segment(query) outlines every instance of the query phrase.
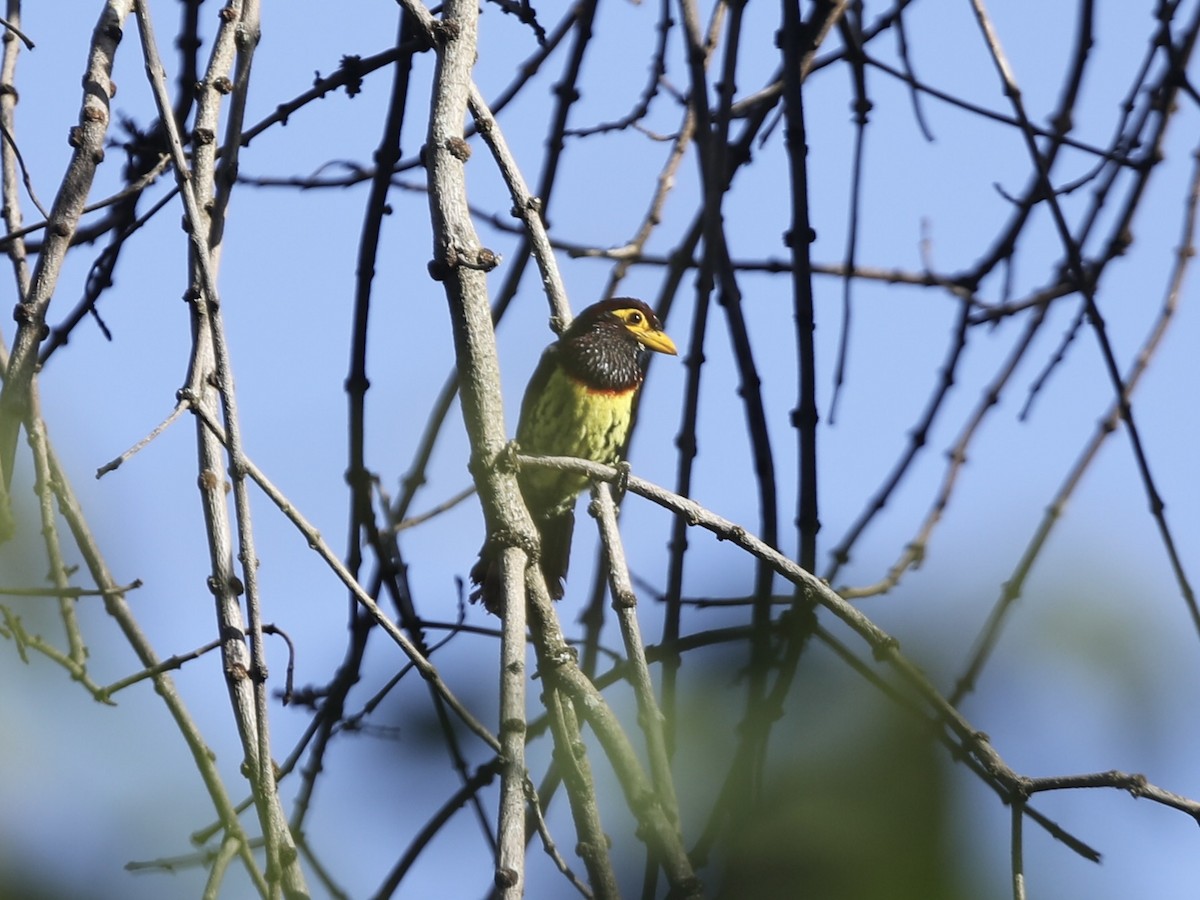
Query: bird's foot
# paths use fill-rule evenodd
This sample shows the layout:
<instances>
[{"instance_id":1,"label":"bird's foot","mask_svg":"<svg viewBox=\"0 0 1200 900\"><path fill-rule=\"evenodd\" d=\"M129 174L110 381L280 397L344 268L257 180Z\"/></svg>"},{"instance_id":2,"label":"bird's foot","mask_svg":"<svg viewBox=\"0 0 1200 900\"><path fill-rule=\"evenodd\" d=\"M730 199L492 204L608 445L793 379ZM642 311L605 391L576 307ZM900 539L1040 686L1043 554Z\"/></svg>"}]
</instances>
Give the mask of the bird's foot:
<instances>
[{"instance_id":1,"label":"bird's foot","mask_svg":"<svg viewBox=\"0 0 1200 900\"><path fill-rule=\"evenodd\" d=\"M496 456L495 464L497 471L504 472L516 472L521 467L517 458L520 452L520 447L516 440L510 440Z\"/></svg>"},{"instance_id":2,"label":"bird's foot","mask_svg":"<svg viewBox=\"0 0 1200 900\"><path fill-rule=\"evenodd\" d=\"M618 475L614 485L614 503L619 505L622 501L627 491L631 472L631 466L626 460L619 460L615 465Z\"/></svg>"}]
</instances>

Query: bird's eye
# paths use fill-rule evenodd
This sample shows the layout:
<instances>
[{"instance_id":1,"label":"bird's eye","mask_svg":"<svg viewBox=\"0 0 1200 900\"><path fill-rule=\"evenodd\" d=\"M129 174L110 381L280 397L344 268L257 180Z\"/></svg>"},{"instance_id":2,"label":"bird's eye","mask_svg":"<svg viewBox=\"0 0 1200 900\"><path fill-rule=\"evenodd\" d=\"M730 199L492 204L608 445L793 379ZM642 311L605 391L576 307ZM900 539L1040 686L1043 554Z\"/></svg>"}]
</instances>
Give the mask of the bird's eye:
<instances>
[{"instance_id":1,"label":"bird's eye","mask_svg":"<svg viewBox=\"0 0 1200 900\"><path fill-rule=\"evenodd\" d=\"M629 324L633 325L637 325L641 324L643 320L643 315L639 312L633 312L628 319Z\"/></svg>"}]
</instances>

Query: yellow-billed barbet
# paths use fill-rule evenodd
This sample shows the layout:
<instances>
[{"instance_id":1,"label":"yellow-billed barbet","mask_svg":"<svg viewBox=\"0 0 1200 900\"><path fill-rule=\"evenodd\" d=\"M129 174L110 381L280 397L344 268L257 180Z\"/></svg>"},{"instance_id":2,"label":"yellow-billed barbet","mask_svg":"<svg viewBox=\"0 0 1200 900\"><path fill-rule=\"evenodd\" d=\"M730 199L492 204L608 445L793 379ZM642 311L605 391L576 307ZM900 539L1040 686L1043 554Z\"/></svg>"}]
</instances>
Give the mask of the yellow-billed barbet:
<instances>
[{"instance_id":1,"label":"yellow-billed barbet","mask_svg":"<svg viewBox=\"0 0 1200 900\"><path fill-rule=\"evenodd\" d=\"M628 436L634 398L643 381L642 356L645 349L673 355L678 351L653 311L642 300L619 298L596 303L581 312L556 341L546 348L524 394L516 438L520 451L526 454L575 457L610 465L616 462ZM517 476L522 493L540 535L541 550L540 565L551 597L560 599L567 572L577 496L589 483L585 475L526 466ZM489 549L486 544L471 572L474 600L482 597L489 610L498 611L500 589L490 563Z\"/></svg>"}]
</instances>

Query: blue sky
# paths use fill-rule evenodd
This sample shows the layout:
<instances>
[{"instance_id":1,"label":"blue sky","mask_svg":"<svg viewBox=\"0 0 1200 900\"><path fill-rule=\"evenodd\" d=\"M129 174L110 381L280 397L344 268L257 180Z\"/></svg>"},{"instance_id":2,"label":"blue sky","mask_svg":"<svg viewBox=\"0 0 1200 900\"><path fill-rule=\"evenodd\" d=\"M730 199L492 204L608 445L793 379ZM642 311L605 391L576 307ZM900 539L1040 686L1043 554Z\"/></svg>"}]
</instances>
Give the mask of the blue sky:
<instances>
[{"instance_id":1,"label":"blue sky","mask_svg":"<svg viewBox=\"0 0 1200 900\"><path fill-rule=\"evenodd\" d=\"M1197 638L1171 575L1124 434L1109 438L1048 545L965 713L1015 769L1031 776L1123 769L1185 796L1200 796L1196 743ZM40 377L45 418L118 579L146 584L129 598L162 655L189 651L214 633L190 419L181 420L121 470L96 482L93 471L136 441L170 411L187 363L186 251L175 206L146 228L129 249L101 311L115 341L84 322ZM9 643L0 645L0 769L0 838L0 866L51 865L71 890L134 898L198 894L197 874L128 876L124 862L187 853L189 835L213 817L183 745L148 686L122 693L117 709L101 708L46 659L23 666ZM344 387L356 251L366 188L239 188L233 200L220 276L248 452L340 552L348 518ZM889 594L860 603L947 691L1052 495L1113 396L1092 333L1081 332L1024 423L1016 415L1078 306L1061 300L982 430L926 562ZM1029 170L1017 133L927 98L921 104L936 141L922 139L904 87L871 69L872 116L858 257L863 264L919 270L923 234L938 271L956 273L974 264L1005 217ZM822 564L881 484L933 389L957 313L956 301L940 290L858 282L847 381L836 425L821 426ZM453 359L445 300L425 271L430 243L424 194L395 190L378 266L370 351L368 462L394 494ZM1026 863L1032 897L1189 897L1196 879L1193 825L1183 815L1107 790L1042 797L1037 805L1107 855L1102 868L1082 862L1029 826ZM423 739L413 727L392 740L356 736L337 743L308 833L351 897L366 896L455 779L411 762ZM1190 279L1172 329L1135 399L1135 412L1188 574L1200 572L1200 490L1193 472L1200 414L1190 399L1199 326ZM1127 367L1161 304L1180 230L1196 130L1195 104L1185 98L1125 257L1113 264L1098 296L1120 364ZM549 216L555 237L611 247L628 239L644 212L666 145L633 131L570 142ZM259 495L254 506L268 616L298 643L297 683L322 684L341 660L346 594L292 527ZM18 139L42 201L48 204L66 161L92 13L66 17L32 4L23 26L39 46L19 63ZM267 8L248 114L256 122L350 53L375 54L393 41L396 7L380 2L338 17L318 3ZM837 584L872 584L893 563L925 514L956 436L1024 324L1012 320L974 332L945 411L912 475L856 547ZM254 140L241 159L246 177L310 176L334 159L368 165L381 127L391 81L376 73L354 99L331 95ZM748 527L759 520L730 344L716 314L709 338L694 498ZM785 279L749 273L741 281L777 455L784 550L794 551L795 440L786 414L795 403L794 341ZM853 132L846 74L836 66L813 75L806 94L817 261L838 263L844 254ZM966 4L914 4L905 21L921 79L993 110L1008 111ZM643 85L657 4L602 4L575 125L623 116ZM1071 9L1026 1L991 9L1034 122L1045 121L1068 62ZM1149 10L1106 4L1073 137L1104 145L1152 25ZM401 540L423 613L452 619L456 577L465 575L484 532L473 500ZM737 182L725 210L736 259L783 258L785 160L778 128ZM636 474L672 486L685 366L659 359L647 386L632 461ZM958 846L1005 896L1008 813L961 769L951 769ZM549 334L535 276L529 275L498 336L510 429L522 389ZM177 676L231 786L240 760L217 659L206 657ZM493 97L535 45L514 19L486 6L477 81ZM697 533L684 593L747 592L753 565L733 549ZM629 502L621 518L634 571L660 590L670 521L659 509ZM487 713L494 701L494 642L463 638L438 657L454 688ZM499 119L532 184L546 131L543 101L560 63ZM436 874L438 889L474 897L487 879L445 863L456 841L478 841L468 814L460 814L403 896L421 896ZM466 442L454 409L415 510L428 509L468 485ZM827 410L839 333L841 281L817 277L819 402ZM1012 277L1016 297L1046 282L1062 250L1044 213L1023 242ZM136 665L97 604L81 603L96 680L115 681ZM115 110L148 125L152 109L131 21L118 61ZM695 158L688 156L651 251L669 251L697 202ZM34 522L0 553L0 581L35 585L44 574ZM576 310L595 299L609 275L606 263L558 257ZM473 203L503 215L510 203L479 144L468 173ZM587 593L593 538L580 530L562 619L572 626ZM76 301L96 246L70 257L49 315L55 323ZM303 712L272 707L277 756L285 756L308 722ZM402 662L379 640L365 670L362 703ZM754 91L775 67L772 49L744 53L738 91ZM422 715L423 688L410 682L389 703L388 722ZM690 275L666 327L683 346L694 300ZM29 629L57 634L49 601L15 603ZM775 5L749 4L746 33L762 43L775 26ZM654 298L662 270L634 267L621 292ZM681 109L663 94L645 123L652 132L672 133ZM178 8L153 3L168 69L177 63L167 43ZM423 109L412 107L402 145L411 159L423 141ZM121 152L113 148L93 194L105 197L118 183ZM1085 154L1067 154L1057 175L1065 182L1093 164ZM484 243L508 255L512 238L480 222ZM419 58L413 98L427 97L431 58ZM668 77L686 88L677 32ZM1073 222L1090 198L1085 189L1062 200ZM642 627L656 637L659 611L646 601ZM1004 287L994 275L979 293L996 302ZM722 621L720 613L695 614L695 629ZM284 655L272 647L272 672L282 674ZM875 51L893 60L891 40Z\"/></svg>"}]
</instances>

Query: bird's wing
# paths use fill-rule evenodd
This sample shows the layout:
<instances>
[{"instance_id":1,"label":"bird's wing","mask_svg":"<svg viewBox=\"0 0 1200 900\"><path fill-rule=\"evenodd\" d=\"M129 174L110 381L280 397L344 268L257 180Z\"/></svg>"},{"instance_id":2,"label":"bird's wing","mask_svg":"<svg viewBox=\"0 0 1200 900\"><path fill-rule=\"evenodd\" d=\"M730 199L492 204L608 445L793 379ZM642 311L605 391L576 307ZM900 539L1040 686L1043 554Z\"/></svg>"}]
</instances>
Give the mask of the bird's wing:
<instances>
[{"instance_id":1,"label":"bird's wing","mask_svg":"<svg viewBox=\"0 0 1200 900\"><path fill-rule=\"evenodd\" d=\"M559 348L557 343L553 343L545 349L530 379L523 396L517 432L517 440L520 441L531 420L534 405L544 394L545 389L552 373L558 365L558 358ZM526 450L536 452L534 447Z\"/></svg>"}]
</instances>

